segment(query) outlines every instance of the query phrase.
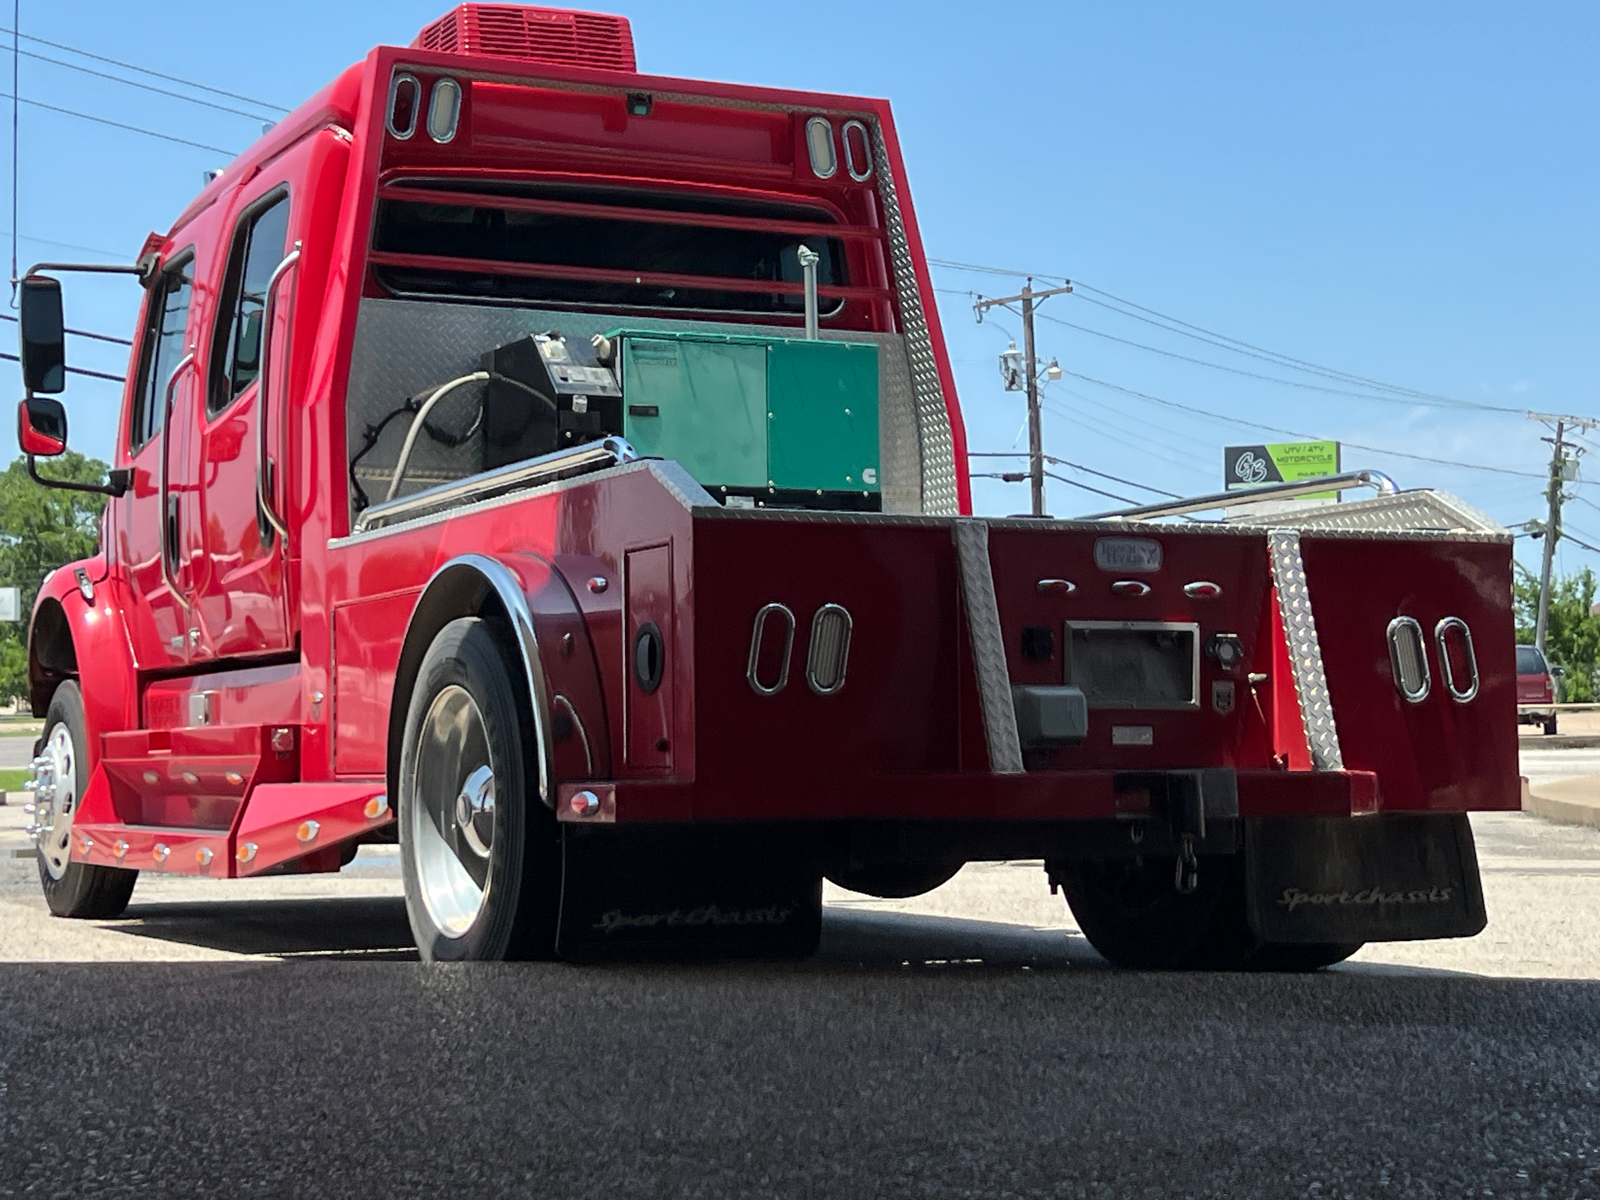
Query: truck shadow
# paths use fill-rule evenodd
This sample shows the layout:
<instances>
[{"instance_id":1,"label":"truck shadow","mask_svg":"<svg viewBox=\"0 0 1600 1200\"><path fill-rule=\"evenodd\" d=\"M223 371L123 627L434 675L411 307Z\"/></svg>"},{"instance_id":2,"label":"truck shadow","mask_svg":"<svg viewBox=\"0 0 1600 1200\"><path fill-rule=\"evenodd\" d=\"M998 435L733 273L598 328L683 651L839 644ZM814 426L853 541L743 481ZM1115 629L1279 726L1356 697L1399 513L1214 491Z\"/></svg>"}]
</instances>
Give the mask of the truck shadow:
<instances>
[{"instance_id":1,"label":"truck shadow","mask_svg":"<svg viewBox=\"0 0 1600 1200\"><path fill-rule=\"evenodd\" d=\"M270 899L266 900L162 901L131 905L124 919L101 928L130 936L248 956L413 961L417 958L402 898L395 897ZM825 908L821 947L808 962L819 966L918 967L1015 970L1020 969L1105 968L1106 964L1077 932L950 917L886 912L864 912L832 906Z\"/></svg>"}]
</instances>

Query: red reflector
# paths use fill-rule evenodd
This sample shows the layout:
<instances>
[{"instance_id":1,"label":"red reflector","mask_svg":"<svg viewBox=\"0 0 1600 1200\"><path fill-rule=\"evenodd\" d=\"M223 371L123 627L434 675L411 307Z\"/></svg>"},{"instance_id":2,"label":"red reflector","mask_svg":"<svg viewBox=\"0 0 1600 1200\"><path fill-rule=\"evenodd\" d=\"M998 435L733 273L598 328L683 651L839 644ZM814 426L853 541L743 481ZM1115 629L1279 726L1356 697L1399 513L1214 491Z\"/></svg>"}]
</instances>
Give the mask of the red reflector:
<instances>
[{"instance_id":1,"label":"red reflector","mask_svg":"<svg viewBox=\"0 0 1600 1200\"><path fill-rule=\"evenodd\" d=\"M462 4L421 31L412 47L442 53L494 57L554 65L587 67L633 73L637 70L630 22L624 17L569 10L498 4Z\"/></svg>"}]
</instances>

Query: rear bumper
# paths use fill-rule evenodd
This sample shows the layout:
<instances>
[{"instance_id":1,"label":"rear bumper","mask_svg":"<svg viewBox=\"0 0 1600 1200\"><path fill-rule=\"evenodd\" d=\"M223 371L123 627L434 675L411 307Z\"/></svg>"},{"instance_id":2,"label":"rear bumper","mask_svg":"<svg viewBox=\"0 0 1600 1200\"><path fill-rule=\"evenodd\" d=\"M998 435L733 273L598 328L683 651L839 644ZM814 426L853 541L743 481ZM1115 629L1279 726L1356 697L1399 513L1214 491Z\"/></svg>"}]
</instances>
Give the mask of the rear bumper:
<instances>
[{"instance_id":1,"label":"rear bumper","mask_svg":"<svg viewBox=\"0 0 1600 1200\"><path fill-rule=\"evenodd\" d=\"M880 774L833 780L748 779L721 784L706 781L638 780L562 784L558 789L558 818L577 821L569 800L583 789L597 792L603 801L592 820L605 822L928 820L974 822L1034 822L1132 820L1153 816L1150 781L1194 775L1194 771L1086 772L1039 771L1004 775L977 773ZM1245 817L1354 816L1386 812L1517 811L1520 807L1519 781L1514 777L1499 785L1490 780L1470 779L1433 792L1428 807L1405 809L1385 803L1376 773L1357 771L1297 772L1293 771L1209 769L1206 776L1227 776L1237 800L1212 815Z\"/></svg>"}]
</instances>

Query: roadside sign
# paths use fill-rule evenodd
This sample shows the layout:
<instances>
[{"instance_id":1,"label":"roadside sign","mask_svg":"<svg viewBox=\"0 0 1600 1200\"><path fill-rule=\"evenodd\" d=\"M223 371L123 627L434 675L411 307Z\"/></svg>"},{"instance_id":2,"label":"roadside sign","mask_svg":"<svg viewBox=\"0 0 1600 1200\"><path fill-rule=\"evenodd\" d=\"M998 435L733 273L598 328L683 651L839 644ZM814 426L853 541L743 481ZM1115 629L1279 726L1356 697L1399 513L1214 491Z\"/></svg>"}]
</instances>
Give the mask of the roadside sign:
<instances>
[{"instance_id":1,"label":"roadside sign","mask_svg":"<svg viewBox=\"0 0 1600 1200\"><path fill-rule=\"evenodd\" d=\"M1224 455L1225 489L1230 491L1278 482L1292 482L1340 473L1340 445L1336 440L1225 447ZM1337 492L1327 492L1304 498L1310 499L1337 499Z\"/></svg>"},{"instance_id":2,"label":"roadside sign","mask_svg":"<svg viewBox=\"0 0 1600 1200\"><path fill-rule=\"evenodd\" d=\"M20 590L16 587L0 587L0 622L16 622L21 619L20 606Z\"/></svg>"}]
</instances>

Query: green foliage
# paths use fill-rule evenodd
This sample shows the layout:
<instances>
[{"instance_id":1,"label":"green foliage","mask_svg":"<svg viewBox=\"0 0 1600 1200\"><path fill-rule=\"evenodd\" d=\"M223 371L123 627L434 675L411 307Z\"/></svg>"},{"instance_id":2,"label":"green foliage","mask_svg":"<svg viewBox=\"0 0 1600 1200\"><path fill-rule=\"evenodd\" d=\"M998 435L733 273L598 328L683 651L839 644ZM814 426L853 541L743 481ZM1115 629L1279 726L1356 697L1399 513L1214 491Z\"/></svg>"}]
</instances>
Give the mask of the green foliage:
<instances>
[{"instance_id":1,"label":"green foliage","mask_svg":"<svg viewBox=\"0 0 1600 1200\"><path fill-rule=\"evenodd\" d=\"M1593 571L1587 567L1576 574L1553 577L1547 618L1546 651L1551 664L1564 667L1567 673L1562 685L1562 700L1575 703L1594 701L1600 693L1600 618L1590 614L1600 586ZM1517 563L1514 590L1517 642L1533 644L1538 609L1539 583L1538 576Z\"/></svg>"},{"instance_id":2,"label":"green foliage","mask_svg":"<svg viewBox=\"0 0 1600 1200\"><path fill-rule=\"evenodd\" d=\"M28 476L24 459L19 458L0 474L0 586L17 586L20 591L22 621L0 624L0 702L27 697L26 660L27 619L44 576L64 564L92 556L96 551L105 496L44 488ZM79 482L104 482L107 464L72 451L40 465L41 475Z\"/></svg>"}]
</instances>

